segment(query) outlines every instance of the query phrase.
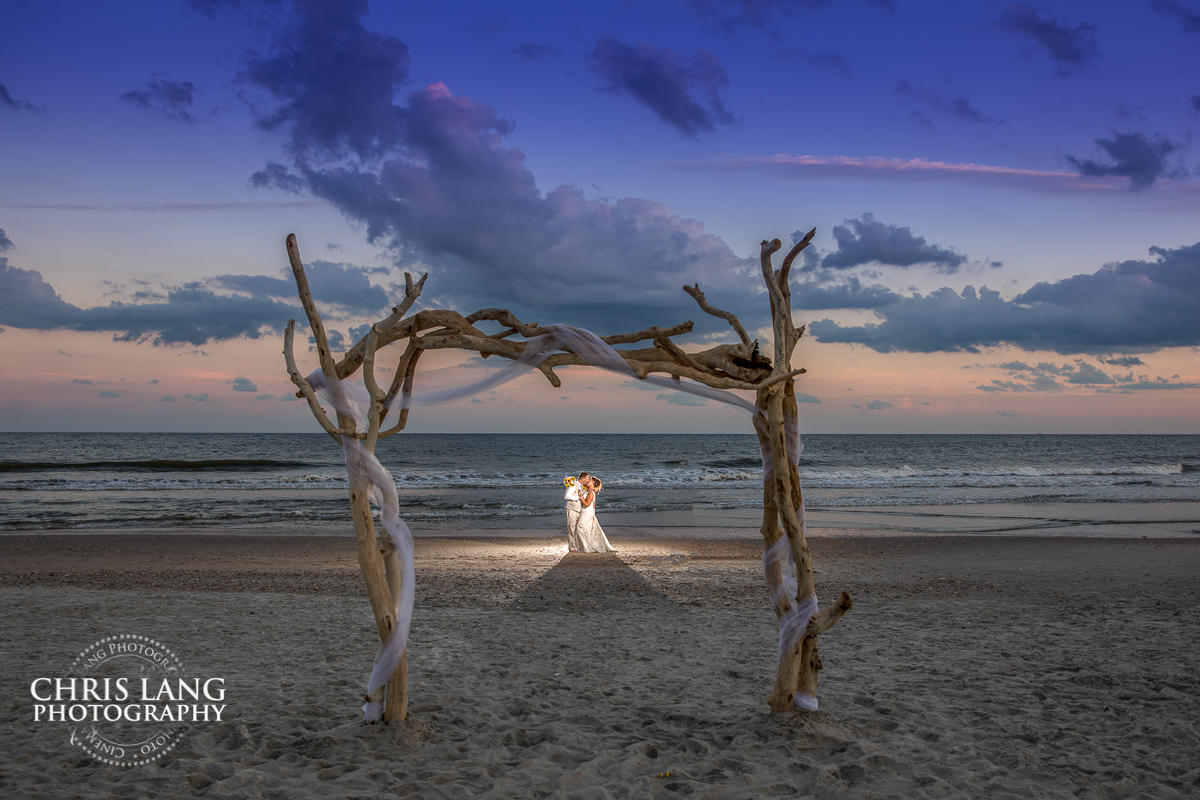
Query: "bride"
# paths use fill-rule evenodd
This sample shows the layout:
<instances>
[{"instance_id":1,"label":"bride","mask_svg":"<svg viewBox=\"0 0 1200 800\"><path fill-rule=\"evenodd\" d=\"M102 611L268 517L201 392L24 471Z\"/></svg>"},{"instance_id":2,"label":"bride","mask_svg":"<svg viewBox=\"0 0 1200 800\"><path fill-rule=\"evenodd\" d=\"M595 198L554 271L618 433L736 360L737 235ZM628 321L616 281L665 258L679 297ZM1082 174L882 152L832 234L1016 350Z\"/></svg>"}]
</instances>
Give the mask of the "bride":
<instances>
[{"instance_id":1,"label":"bride","mask_svg":"<svg viewBox=\"0 0 1200 800\"><path fill-rule=\"evenodd\" d=\"M597 476L589 476L581 481L581 487L584 491L580 500L581 510L577 526L577 536L580 552L589 552L600 553L617 551L610 543L596 517L595 505L596 497L602 489L602 482Z\"/></svg>"}]
</instances>

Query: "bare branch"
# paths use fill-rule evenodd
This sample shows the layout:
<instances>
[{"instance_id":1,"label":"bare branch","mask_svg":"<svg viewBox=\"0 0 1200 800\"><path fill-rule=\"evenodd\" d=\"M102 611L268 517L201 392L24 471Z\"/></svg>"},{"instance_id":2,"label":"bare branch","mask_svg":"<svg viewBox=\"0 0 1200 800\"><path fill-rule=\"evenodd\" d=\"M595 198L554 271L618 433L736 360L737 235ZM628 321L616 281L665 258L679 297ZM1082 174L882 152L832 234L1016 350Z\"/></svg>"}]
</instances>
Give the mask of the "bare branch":
<instances>
[{"instance_id":1,"label":"bare branch","mask_svg":"<svg viewBox=\"0 0 1200 800\"><path fill-rule=\"evenodd\" d=\"M473 325L477 322L486 320L497 322L520 333L527 338L532 338L549 332L546 328L539 327L536 323L528 324L522 323L510 310L495 308L485 308L472 313L465 318L466 322Z\"/></svg>"},{"instance_id":2,"label":"bare branch","mask_svg":"<svg viewBox=\"0 0 1200 800\"><path fill-rule=\"evenodd\" d=\"M410 372L411 362L417 349L411 337L398 363L390 386L385 396L384 403L385 407L390 406L395 397L401 389L402 383Z\"/></svg>"},{"instance_id":3,"label":"bare branch","mask_svg":"<svg viewBox=\"0 0 1200 800\"><path fill-rule=\"evenodd\" d=\"M704 370L703 366L697 362L672 341L666 337L656 337L654 341L658 346L664 350L675 360L681 364L697 370Z\"/></svg>"},{"instance_id":4,"label":"bare branch","mask_svg":"<svg viewBox=\"0 0 1200 800\"><path fill-rule=\"evenodd\" d=\"M421 351L416 345L416 338L410 338L407 348L398 365L390 388L386 398L384 408L391 404L398 391L402 392L405 397L410 396L415 372ZM394 426L380 434L380 438L386 438L404 429L407 423L410 408L406 405L401 410Z\"/></svg>"},{"instance_id":5,"label":"bare branch","mask_svg":"<svg viewBox=\"0 0 1200 800\"><path fill-rule=\"evenodd\" d=\"M613 335L601 337L603 341L611 345L626 344L663 337L672 337L690 332L694 326L693 321L687 321L668 328L662 328L655 326L634 333Z\"/></svg>"},{"instance_id":6,"label":"bare branch","mask_svg":"<svg viewBox=\"0 0 1200 800\"><path fill-rule=\"evenodd\" d=\"M788 284L790 269L794 260L811 242L817 229L814 227L799 241L794 245L785 257L779 271L779 278L778 282L782 293L786 297L790 297L790 289Z\"/></svg>"},{"instance_id":7,"label":"bare branch","mask_svg":"<svg viewBox=\"0 0 1200 800\"><path fill-rule=\"evenodd\" d=\"M299 298L306 313L316 344L319 361L323 372L331 378L338 377L321 318L311 294L295 235L290 233L286 239L286 248L294 278L297 285Z\"/></svg>"},{"instance_id":8,"label":"bare branch","mask_svg":"<svg viewBox=\"0 0 1200 800\"><path fill-rule=\"evenodd\" d=\"M325 413L319 402L311 385L299 370L294 355L294 342L295 320L289 320L285 332L283 353L290 378L300 391L307 401L311 412L323 429L337 441L344 432L335 426Z\"/></svg>"},{"instance_id":9,"label":"bare branch","mask_svg":"<svg viewBox=\"0 0 1200 800\"><path fill-rule=\"evenodd\" d=\"M378 324L381 330L386 328L403 317L419 297L429 273L424 274L414 285L410 273L405 272L405 280L406 286L405 297L398 306L394 307L392 314L388 319Z\"/></svg>"},{"instance_id":10,"label":"bare branch","mask_svg":"<svg viewBox=\"0 0 1200 800\"><path fill-rule=\"evenodd\" d=\"M738 317L731 312L716 308L707 303L705 296L698 283L693 286L682 286L683 290L693 298L704 312L727 321L733 328L744 345L752 347L752 342Z\"/></svg>"},{"instance_id":11,"label":"bare branch","mask_svg":"<svg viewBox=\"0 0 1200 800\"><path fill-rule=\"evenodd\" d=\"M774 375L757 385L757 388L764 389L800 375L806 374L807 371L805 367L782 374Z\"/></svg>"},{"instance_id":12,"label":"bare branch","mask_svg":"<svg viewBox=\"0 0 1200 800\"><path fill-rule=\"evenodd\" d=\"M760 266L765 283L768 290L772 305L772 315L774 316L776 307L782 307L782 294L775 278L771 260L771 256L782 247L780 239L774 239L769 242L765 240L760 243Z\"/></svg>"},{"instance_id":13,"label":"bare branch","mask_svg":"<svg viewBox=\"0 0 1200 800\"><path fill-rule=\"evenodd\" d=\"M384 392L377 382L375 371L375 359L378 337L378 333L373 326L365 336L365 348L363 366L363 381L373 402L381 402L384 397Z\"/></svg>"},{"instance_id":14,"label":"bare branch","mask_svg":"<svg viewBox=\"0 0 1200 800\"><path fill-rule=\"evenodd\" d=\"M520 332L517 329L510 327L500 332L491 335L490 338L503 339Z\"/></svg>"},{"instance_id":15,"label":"bare branch","mask_svg":"<svg viewBox=\"0 0 1200 800\"><path fill-rule=\"evenodd\" d=\"M850 594L842 591L836 603L820 611L810 619L804 635L807 637L820 635L835 626L842 616L854 607Z\"/></svg>"},{"instance_id":16,"label":"bare branch","mask_svg":"<svg viewBox=\"0 0 1200 800\"><path fill-rule=\"evenodd\" d=\"M636 378L643 378L652 373L664 373L674 378L688 378L704 385L715 388L753 390L757 388L756 383L726 375L702 365L698 368L684 365L672 360L665 359L662 352L655 347L647 350L633 351L621 351L627 365ZM588 365L574 353L557 353L547 358L543 365L555 368L573 365Z\"/></svg>"},{"instance_id":17,"label":"bare branch","mask_svg":"<svg viewBox=\"0 0 1200 800\"><path fill-rule=\"evenodd\" d=\"M375 357L378 334L373 326L368 332L365 347L363 370L363 382L368 391L370 400L367 415L366 445L369 450L373 451L377 441L383 419L383 402L384 393L377 382L375 374Z\"/></svg>"}]
</instances>

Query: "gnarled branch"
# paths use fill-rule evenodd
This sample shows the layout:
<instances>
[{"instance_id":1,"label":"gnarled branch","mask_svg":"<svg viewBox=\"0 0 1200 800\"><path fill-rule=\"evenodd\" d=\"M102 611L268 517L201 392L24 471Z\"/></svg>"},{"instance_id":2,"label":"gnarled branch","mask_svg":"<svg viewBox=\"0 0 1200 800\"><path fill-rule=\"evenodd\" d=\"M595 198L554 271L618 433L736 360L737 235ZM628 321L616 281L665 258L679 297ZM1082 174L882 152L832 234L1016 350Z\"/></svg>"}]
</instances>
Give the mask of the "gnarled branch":
<instances>
[{"instance_id":1,"label":"gnarled branch","mask_svg":"<svg viewBox=\"0 0 1200 800\"><path fill-rule=\"evenodd\" d=\"M698 283L691 286L682 286L683 290L693 298L704 312L727 321L735 331L742 343L748 347L752 346L752 342L744 327L737 316L731 312L714 307L708 303L704 294Z\"/></svg>"}]
</instances>

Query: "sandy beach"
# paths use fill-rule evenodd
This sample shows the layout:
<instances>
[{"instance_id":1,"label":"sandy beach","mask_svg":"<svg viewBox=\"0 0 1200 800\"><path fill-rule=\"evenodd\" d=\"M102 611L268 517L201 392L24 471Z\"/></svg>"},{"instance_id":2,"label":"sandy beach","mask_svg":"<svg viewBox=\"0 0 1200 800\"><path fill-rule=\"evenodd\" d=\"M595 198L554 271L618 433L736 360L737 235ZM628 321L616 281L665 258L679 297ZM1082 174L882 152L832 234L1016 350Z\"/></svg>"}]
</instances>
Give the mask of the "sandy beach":
<instances>
[{"instance_id":1,"label":"sandy beach","mask_svg":"<svg viewBox=\"0 0 1200 800\"><path fill-rule=\"evenodd\" d=\"M818 591L826 601L847 590L856 608L822 640L821 712L771 715L764 704L774 670L775 632L760 573L760 548L753 540L679 539L621 541L616 556L565 555L559 538L417 539L417 607L410 647L411 712L407 722L364 727L357 710L376 644L350 538L106 533L0 536L0 589L5 597L0 793L7 797L754 797L802 794L818 797L1194 797L1200 790L1200 679L1193 663L1200 641L1200 540L987 536L813 536ZM67 742L69 724L32 722L30 680L65 670L78 653L102 636L138 633L169 645L191 671L226 678L228 710L222 723L195 724L157 763L125 768L98 763Z\"/></svg>"}]
</instances>

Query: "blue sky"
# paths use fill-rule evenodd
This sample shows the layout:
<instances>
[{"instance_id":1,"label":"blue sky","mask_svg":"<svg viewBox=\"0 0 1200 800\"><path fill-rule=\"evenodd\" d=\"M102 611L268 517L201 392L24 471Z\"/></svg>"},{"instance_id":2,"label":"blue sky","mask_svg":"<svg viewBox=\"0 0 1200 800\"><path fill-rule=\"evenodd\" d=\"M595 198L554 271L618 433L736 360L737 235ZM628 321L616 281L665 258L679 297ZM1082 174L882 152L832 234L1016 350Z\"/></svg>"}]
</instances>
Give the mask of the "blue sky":
<instances>
[{"instance_id":1,"label":"blue sky","mask_svg":"<svg viewBox=\"0 0 1200 800\"><path fill-rule=\"evenodd\" d=\"M284 275L283 236L296 232L334 329L343 334L384 314L405 269L431 273L423 302L466 310L499 304L537 321L564 321L608 333L695 318L697 347L719 332L678 288L698 281L714 302L761 326L767 304L750 271L759 240L818 229L794 291L798 319L811 327L797 354L810 431L1197 432L1200 391L1200 178L1194 137L1200 110L1200 3L1166 0L1114 4L990 2L951 4L877 0L550 4L199 1L142 3L8 2L0 46L0 350L8 392L0 403L10 429L310 430L305 410L290 401L278 353L281 325L296 312ZM682 410L673 401L585 371L559 391L526 380L483 400L414 414L414 430L742 430L744 421L711 404Z\"/></svg>"}]
</instances>

